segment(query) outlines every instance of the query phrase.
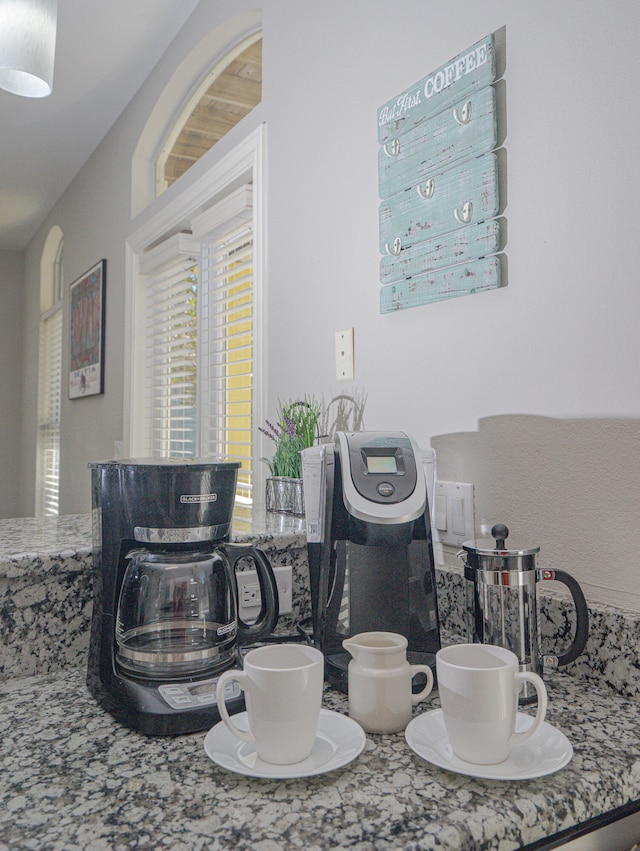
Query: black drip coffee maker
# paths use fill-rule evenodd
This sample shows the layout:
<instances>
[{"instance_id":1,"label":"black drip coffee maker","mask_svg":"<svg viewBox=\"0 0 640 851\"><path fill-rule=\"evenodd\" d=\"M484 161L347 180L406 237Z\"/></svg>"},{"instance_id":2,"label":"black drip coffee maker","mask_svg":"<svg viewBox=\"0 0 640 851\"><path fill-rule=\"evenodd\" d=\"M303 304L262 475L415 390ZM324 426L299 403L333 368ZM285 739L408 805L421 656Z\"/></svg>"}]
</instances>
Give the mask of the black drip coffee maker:
<instances>
[{"instance_id":1,"label":"black drip coffee maker","mask_svg":"<svg viewBox=\"0 0 640 851\"><path fill-rule=\"evenodd\" d=\"M211 728L220 718L215 700L217 677L228 668L241 666L240 647L260 641L274 630L278 615L277 587L271 567L262 550L228 543L239 464L184 459L126 460L91 464L93 517L94 603L87 677L88 688L101 705L121 723L150 735L173 735ZM254 624L244 624L238 617L236 565L247 559L257 571L263 608ZM242 693L234 682L224 696L230 713L244 709Z\"/></svg>"}]
</instances>

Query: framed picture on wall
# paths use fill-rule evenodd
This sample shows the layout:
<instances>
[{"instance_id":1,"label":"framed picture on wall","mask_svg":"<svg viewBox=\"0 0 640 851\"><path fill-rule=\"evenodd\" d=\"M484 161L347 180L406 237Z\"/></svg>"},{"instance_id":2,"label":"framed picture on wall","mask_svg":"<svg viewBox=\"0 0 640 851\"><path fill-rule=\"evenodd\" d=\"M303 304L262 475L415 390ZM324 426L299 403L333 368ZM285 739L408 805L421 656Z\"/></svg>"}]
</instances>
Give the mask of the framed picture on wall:
<instances>
[{"instance_id":1,"label":"framed picture on wall","mask_svg":"<svg viewBox=\"0 0 640 851\"><path fill-rule=\"evenodd\" d=\"M70 349L69 398L74 399L104 393L105 295L106 273L106 260L102 259L70 285Z\"/></svg>"}]
</instances>

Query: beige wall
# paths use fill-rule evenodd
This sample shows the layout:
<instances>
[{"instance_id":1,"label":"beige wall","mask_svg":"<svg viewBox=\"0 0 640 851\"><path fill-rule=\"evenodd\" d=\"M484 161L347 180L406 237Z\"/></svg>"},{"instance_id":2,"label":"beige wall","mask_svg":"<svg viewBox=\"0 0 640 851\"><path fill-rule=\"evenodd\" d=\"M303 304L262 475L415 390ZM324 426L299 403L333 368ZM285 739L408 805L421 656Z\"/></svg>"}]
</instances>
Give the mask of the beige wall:
<instances>
[{"instance_id":1,"label":"beige wall","mask_svg":"<svg viewBox=\"0 0 640 851\"><path fill-rule=\"evenodd\" d=\"M540 2L400 0L391 8L381 0L264 0L264 93L259 118L267 121L268 221L266 303L268 330L266 416L272 416L278 399L308 392L327 397L354 388L367 394L366 428L404 428L440 452L440 476L476 483L478 523L507 522L516 538L541 546L545 559L574 573L594 599L609 599L640 611L640 574L629 565L640 523L637 434L640 419L638 243L634 212L639 191L637 90L640 8L635 0ZM473 43L504 26L506 30L508 288L385 316L379 315L376 108ZM25 255L25 364L32 367L38 261L44 236L53 223L65 233L65 278L67 284L102 256L108 258L106 396L63 403L62 510L88 511L87 461L113 454L113 441L123 439L125 239L146 217L130 221L130 163L136 144L159 96L183 60L211 29L253 5L243 0L203 1L109 135L66 193ZM333 334L347 327L355 327L356 381L348 386L335 381ZM31 514L34 400L25 375L22 512ZM185 179L189 182L218 157L215 149ZM241 129L253 129L255 115Z\"/></svg>"},{"instance_id":2,"label":"beige wall","mask_svg":"<svg viewBox=\"0 0 640 851\"><path fill-rule=\"evenodd\" d=\"M433 437L441 479L474 483L476 492L475 523L477 532L489 538L491 527L497 522L505 523L511 532L507 543L516 548L541 547L538 567L567 570L579 580L587 597L640 611L640 592L637 567L632 549L640 512L640 419L608 417L559 418L506 414L480 419L475 430Z\"/></svg>"}]
</instances>

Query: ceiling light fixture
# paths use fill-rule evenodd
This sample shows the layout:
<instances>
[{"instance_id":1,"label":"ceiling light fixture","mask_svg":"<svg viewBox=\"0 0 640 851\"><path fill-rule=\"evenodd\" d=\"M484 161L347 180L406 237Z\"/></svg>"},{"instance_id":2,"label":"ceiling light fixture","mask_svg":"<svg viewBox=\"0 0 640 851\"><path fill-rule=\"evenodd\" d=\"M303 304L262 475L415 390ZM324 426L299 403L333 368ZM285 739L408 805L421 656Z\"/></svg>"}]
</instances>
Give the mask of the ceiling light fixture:
<instances>
[{"instance_id":1,"label":"ceiling light fixture","mask_svg":"<svg viewBox=\"0 0 640 851\"><path fill-rule=\"evenodd\" d=\"M27 97L37 98L49 96L52 90L57 18L57 0L0 0L0 87L11 93Z\"/></svg>"}]
</instances>

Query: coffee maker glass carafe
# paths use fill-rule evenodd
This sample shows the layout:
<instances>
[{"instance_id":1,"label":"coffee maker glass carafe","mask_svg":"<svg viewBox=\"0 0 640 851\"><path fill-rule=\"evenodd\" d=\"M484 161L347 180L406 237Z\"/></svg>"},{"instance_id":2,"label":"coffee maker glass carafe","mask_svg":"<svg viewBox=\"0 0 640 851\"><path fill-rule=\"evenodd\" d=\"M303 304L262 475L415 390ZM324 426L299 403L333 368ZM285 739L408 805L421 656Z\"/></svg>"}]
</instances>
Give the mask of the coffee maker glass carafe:
<instances>
[{"instance_id":1,"label":"coffee maker glass carafe","mask_svg":"<svg viewBox=\"0 0 640 851\"><path fill-rule=\"evenodd\" d=\"M129 561L120 592L116 622L117 664L133 676L168 679L219 672L233 661L237 634L237 609L234 588L234 579L229 561L222 552L152 552L143 549L132 551L127 557Z\"/></svg>"},{"instance_id":2,"label":"coffee maker glass carafe","mask_svg":"<svg viewBox=\"0 0 640 851\"><path fill-rule=\"evenodd\" d=\"M497 645L510 650L518 656L521 671L533 672L542 676L545 666L551 668L563 666L577 659L584 650L588 635L588 611L584 595L577 581L565 571L537 568L535 562L541 547L507 547L508 527L497 523L491 530L493 538L465 542L459 556L464 558L467 639L472 642ZM576 621L574 637L568 648L563 653L541 652L539 613L537 601L537 582L555 580L566 585L571 594L575 609ZM523 705L536 700L535 690L525 684L519 700Z\"/></svg>"}]
</instances>

